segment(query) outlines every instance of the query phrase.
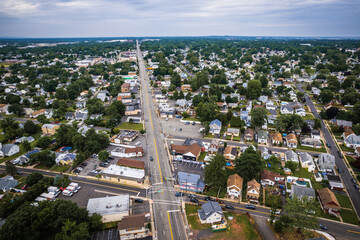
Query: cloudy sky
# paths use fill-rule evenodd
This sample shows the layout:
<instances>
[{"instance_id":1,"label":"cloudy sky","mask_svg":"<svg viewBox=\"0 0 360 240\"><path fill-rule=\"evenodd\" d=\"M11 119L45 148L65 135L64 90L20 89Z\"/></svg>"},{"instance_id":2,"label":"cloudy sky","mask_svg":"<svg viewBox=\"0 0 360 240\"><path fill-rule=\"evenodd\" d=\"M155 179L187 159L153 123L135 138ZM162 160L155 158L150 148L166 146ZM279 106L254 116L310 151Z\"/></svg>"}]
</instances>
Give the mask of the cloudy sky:
<instances>
[{"instance_id":1,"label":"cloudy sky","mask_svg":"<svg viewBox=\"0 0 360 240\"><path fill-rule=\"evenodd\" d=\"M138 36L195 36L218 35L249 36L337 36L360 37L360 0L0 0L0 37L115 37Z\"/></svg>"}]
</instances>

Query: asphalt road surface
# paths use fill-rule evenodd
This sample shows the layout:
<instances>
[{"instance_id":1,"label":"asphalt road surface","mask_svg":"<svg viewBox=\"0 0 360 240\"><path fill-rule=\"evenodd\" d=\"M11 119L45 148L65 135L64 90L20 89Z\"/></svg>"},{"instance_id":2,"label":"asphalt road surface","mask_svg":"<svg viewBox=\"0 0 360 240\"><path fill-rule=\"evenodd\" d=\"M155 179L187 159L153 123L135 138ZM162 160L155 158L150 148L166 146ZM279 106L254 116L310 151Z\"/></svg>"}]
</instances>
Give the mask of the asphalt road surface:
<instances>
[{"instance_id":1,"label":"asphalt road surface","mask_svg":"<svg viewBox=\"0 0 360 240\"><path fill-rule=\"evenodd\" d=\"M340 158L338 154L339 149L337 147L329 131L320 117L313 103L309 98L303 89L301 84L297 84L298 90L306 94L305 95L306 104L310 107L311 111L315 117L316 118L321 119L321 130L325 139L326 143L328 143L332 146L329 149L331 154L335 156L335 158L336 166L343 169L343 173L341 175L342 180L351 199L354 206L356 212L359 217L360 215L360 192L354 188L354 185L351 180L353 179L353 178L348 169L344 161L344 159Z\"/></svg>"},{"instance_id":2,"label":"asphalt road surface","mask_svg":"<svg viewBox=\"0 0 360 240\"><path fill-rule=\"evenodd\" d=\"M144 115L146 131L146 137L149 155L147 159L149 168L151 183L152 185L149 191L149 195L153 200L153 206L156 234L156 239L163 240L172 240L177 239L182 240L187 239L187 237L180 209L180 202L178 202L174 194L173 182L169 181L164 181L165 178L171 178L173 175L170 167L170 163L166 153L164 136L161 132L160 123L155 111L156 105L150 93L150 87L149 80L147 75L143 58L138 43L137 46L137 51L141 85L142 104L144 108ZM149 157L152 156L154 160L150 162Z\"/></svg>"}]
</instances>

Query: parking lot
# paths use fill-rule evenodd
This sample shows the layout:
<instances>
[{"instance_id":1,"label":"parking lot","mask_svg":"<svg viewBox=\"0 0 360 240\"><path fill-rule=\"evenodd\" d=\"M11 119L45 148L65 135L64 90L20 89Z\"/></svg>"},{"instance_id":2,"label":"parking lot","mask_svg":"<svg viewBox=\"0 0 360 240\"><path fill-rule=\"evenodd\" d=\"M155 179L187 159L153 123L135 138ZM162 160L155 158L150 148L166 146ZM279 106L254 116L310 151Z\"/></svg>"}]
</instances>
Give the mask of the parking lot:
<instances>
[{"instance_id":1,"label":"parking lot","mask_svg":"<svg viewBox=\"0 0 360 240\"><path fill-rule=\"evenodd\" d=\"M60 193L58 197L56 198L61 199L70 200L73 202L77 203L79 207L81 207L86 208L88 201L88 199L92 198L96 198L110 196L114 196L117 194L105 193L106 192L97 191L92 188L83 186L80 183L81 188L78 192L71 196L72 197L65 196Z\"/></svg>"},{"instance_id":2,"label":"parking lot","mask_svg":"<svg viewBox=\"0 0 360 240\"><path fill-rule=\"evenodd\" d=\"M171 136L178 136L187 137L198 138L202 138L202 133L199 133L199 129L203 127L201 124L197 124L193 125L192 124L186 125L186 124L182 122L181 123L179 118L174 118L167 121L165 120L167 119L160 119L160 126L162 129L163 133L167 134Z\"/></svg>"},{"instance_id":3,"label":"parking lot","mask_svg":"<svg viewBox=\"0 0 360 240\"><path fill-rule=\"evenodd\" d=\"M201 168L202 164L197 164L197 162L189 162L177 161L173 161L174 171L174 177L177 178L178 172L185 172L193 174L196 174L201 176L202 179L203 177L204 171L202 167Z\"/></svg>"}]
</instances>

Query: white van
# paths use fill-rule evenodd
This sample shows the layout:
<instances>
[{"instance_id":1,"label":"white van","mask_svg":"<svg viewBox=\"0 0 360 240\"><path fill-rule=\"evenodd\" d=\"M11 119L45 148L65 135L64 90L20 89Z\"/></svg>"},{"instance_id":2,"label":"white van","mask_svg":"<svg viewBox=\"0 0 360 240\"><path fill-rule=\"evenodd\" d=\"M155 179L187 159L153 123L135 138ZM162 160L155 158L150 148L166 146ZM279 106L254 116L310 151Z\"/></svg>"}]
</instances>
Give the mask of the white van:
<instances>
[{"instance_id":1,"label":"white van","mask_svg":"<svg viewBox=\"0 0 360 240\"><path fill-rule=\"evenodd\" d=\"M69 196L70 198L73 194L73 192L69 191L71 190L66 189L64 190L63 190L62 194L65 196Z\"/></svg>"},{"instance_id":2,"label":"white van","mask_svg":"<svg viewBox=\"0 0 360 240\"><path fill-rule=\"evenodd\" d=\"M54 186L49 186L47 189L49 193L57 196L60 192L59 188L58 188Z\"/></svg>"},{"instance_id":3,"label":"white van","mask_svg":"<svg viewBox=\"0 0 360 240\"><path fill-rule=\"evenodd\" d=\"M43 193L39 196L41 197L51 201L55 199L57 197L55 195L47 193Z\"/></svg>"},{"instance_id":4,"label":"white van","mask_svg":"<svg viewBox=\"0 0 360 240\"><path fill-rule=\"evenodd\" d=\"M71 186L75 187L77 191L76 192L81 189L80 185L78 183L72 182L68 185Z\"/></svg>"},{"instance_id":5,"label":"white van","mask_svg":"<svg viewBox=\"0 0 360 240\"><path fill-rule=\"evenodd\" d=\"M64 190L68 190L71 191L73 193L77 193L78 191L75 186L70 186L70 185Z\"/></svg>"}]
</instances>

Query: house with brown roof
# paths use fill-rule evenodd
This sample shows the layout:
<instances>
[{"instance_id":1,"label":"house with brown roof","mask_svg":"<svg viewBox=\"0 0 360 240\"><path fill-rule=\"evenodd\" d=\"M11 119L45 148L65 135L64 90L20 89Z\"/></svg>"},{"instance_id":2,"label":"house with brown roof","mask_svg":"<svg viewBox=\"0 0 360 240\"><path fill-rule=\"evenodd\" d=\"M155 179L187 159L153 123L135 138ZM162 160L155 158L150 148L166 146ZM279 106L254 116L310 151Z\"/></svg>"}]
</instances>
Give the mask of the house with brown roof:
<instances>
[{"instance_id":1,"label":"house with brown roof","mask_svg":"<svg viewBox=\"0 0 360 240\"><path fill-rule=\"evenodd\" d=\"M227 146L225 149L224 153L224 157L228 160L235 160L235 159L237 156L237 151L236 147L232 146Z\"/></svg>"},{"instance_id":2,"label":"house with brown roof","mask_svg":"<svg viewBox=\"0 0 360 240\"><path fill-rule=\"evenodd\" d=\"M181 145L170 144L170 150L173 155L182 156L183 159L186 160L197 161L198 157L199 157L201 152L201 148L198 144L194 143L189 146Z\"/></svg>"},{"instance_id":3,"label":"house with brown roof","mask_svg":"<svg viewBox=\"0 0 360 240\"><path fill-rule=\"evenodd\" d=\"M254 179L247 183L247 192L246 197L247 201L251 203L255 203L257 204L259 203L260 191L260 183L259 183Z\"/></svg>"},{"instance_id":4,"label":"house with brown roof","mask_svg":"<svg viewBox=\"0 0 360 240\"><path fill-rule=\"evenodd\" d=\"M298 144L296 136L294 133L291 133L287 135L286 138L287 146L290 148L297 148L297 142Z\"/></svg>"},{"instance_id":5,"label":"house with brown roof","mask_svg":"<svg viewBox=\"0 0 360 240\"><path fill-rule=\"evenodd\" d=\"M8 106L10 105L6 104L0 104L0 113L6 113L8 109Z\"/></svg>"},{"instance_id":6,"label":"house with brown roof","mask_svg":"<svg viewBox=\"0 0 360 240\"><path fill-rule=\"evenodd\" d=\"M192 89L190 84L184 84L182 85L181 86L181 91L184 91L182 92L186 91L190 91L191 93Z\"/></svg>"},{"instance_id":7,"label":"house with brown roof","mask_svg":"<svg viewBox=\"0 0 360 240\"><path fill-rule=\"evenodd\" d=\"M118 227L119 235L121 240L126 239L132 239L145 238L150 235L149 234L149 230L146 226L146 219L144 214L139 214L137 215L127 216L123 218L121 222L118 223Z\"/></svg>"},{"instance_id":8,"label":"house with brown roof","mask_svg":"<svg viewBox=\"0 0 360 240\"><path fill-rule=\"evenodd\" d=\"M230 175L227 181L227 194L232 198L237 198L241 197L243 181L243 178L241 177L237 174L232 174L234 175Z\"/></svg>"},{"instance_id":9,"label":"house with brown roof","mask_svg":"<svg viewBox=\"0 0 360 240\"><path fill-rule=\"evenodd\" d=\"M272 133L271 136L271 140L273 145L280 145L283 141L282 134L280 133Z\"/></svg>"},{"instance_id":10,"label":"house with brown roof","mask_svg":"<svg viewBox=\"0 0 360 240\"><path fill-rule=\"evenodd\" d=\"M145 169L145 162L143 161L133 159L123 158L119 158L117 162L117 165L128 167L143 169Z\"/></svg>"},{"instance_id":11,"label":"house with brown roof","mask_svg":"<svg viewBox=\"0 0 360 240\"><path fill-rule=\"evenodd\" d=\"M283 179L285 178L278 173L269 171L265 169L261 174L261 184L264 186L271 185L269 186L274 186L277 182L285 180Z\"/></svg>"},{"instance_id":12,"label":"house with brown roof","mask_svg":"<svg viewBox=\"0 0 360 240\"><path fill-rule=\"evenodd\" d=\"M36 118L40 115L45 113L45 109L40 109L40 110L32 112L29 117L32 118Z\"/></svg>"},{"instance_id":13,"label":"house with brown roof","mask_svg":"<svg viewBox=\"0 0 360 240\"><path fill-rule=\"evenodd\" d=\"M123 83L121 87L121 92L123 93L130 92L130 83Z\"/></svg>"},{"instance_id":14,"label":"house with brown roof","mask_svg":"<svg viewBox=\"0 0 360 240\"><path fill-rule=\"evenodd\" d=\"M317 190L320 203L321 207L322 208L324 212L328 213L337 217L339 217L339 213L341 209L341 207L333 192L328 188L325 188Z\"/></svg>"},{"instance_id":15,"label":"house with brown roof","mask_svg":"<svg viewBox=\"0 0 360 240\"><path fill-rule=\"evenodd\" d=\"M244 139L247 141L252 141L254 138L254 132L251 128L247 128L244 133Z\"/></svg>"}]
</instances>

